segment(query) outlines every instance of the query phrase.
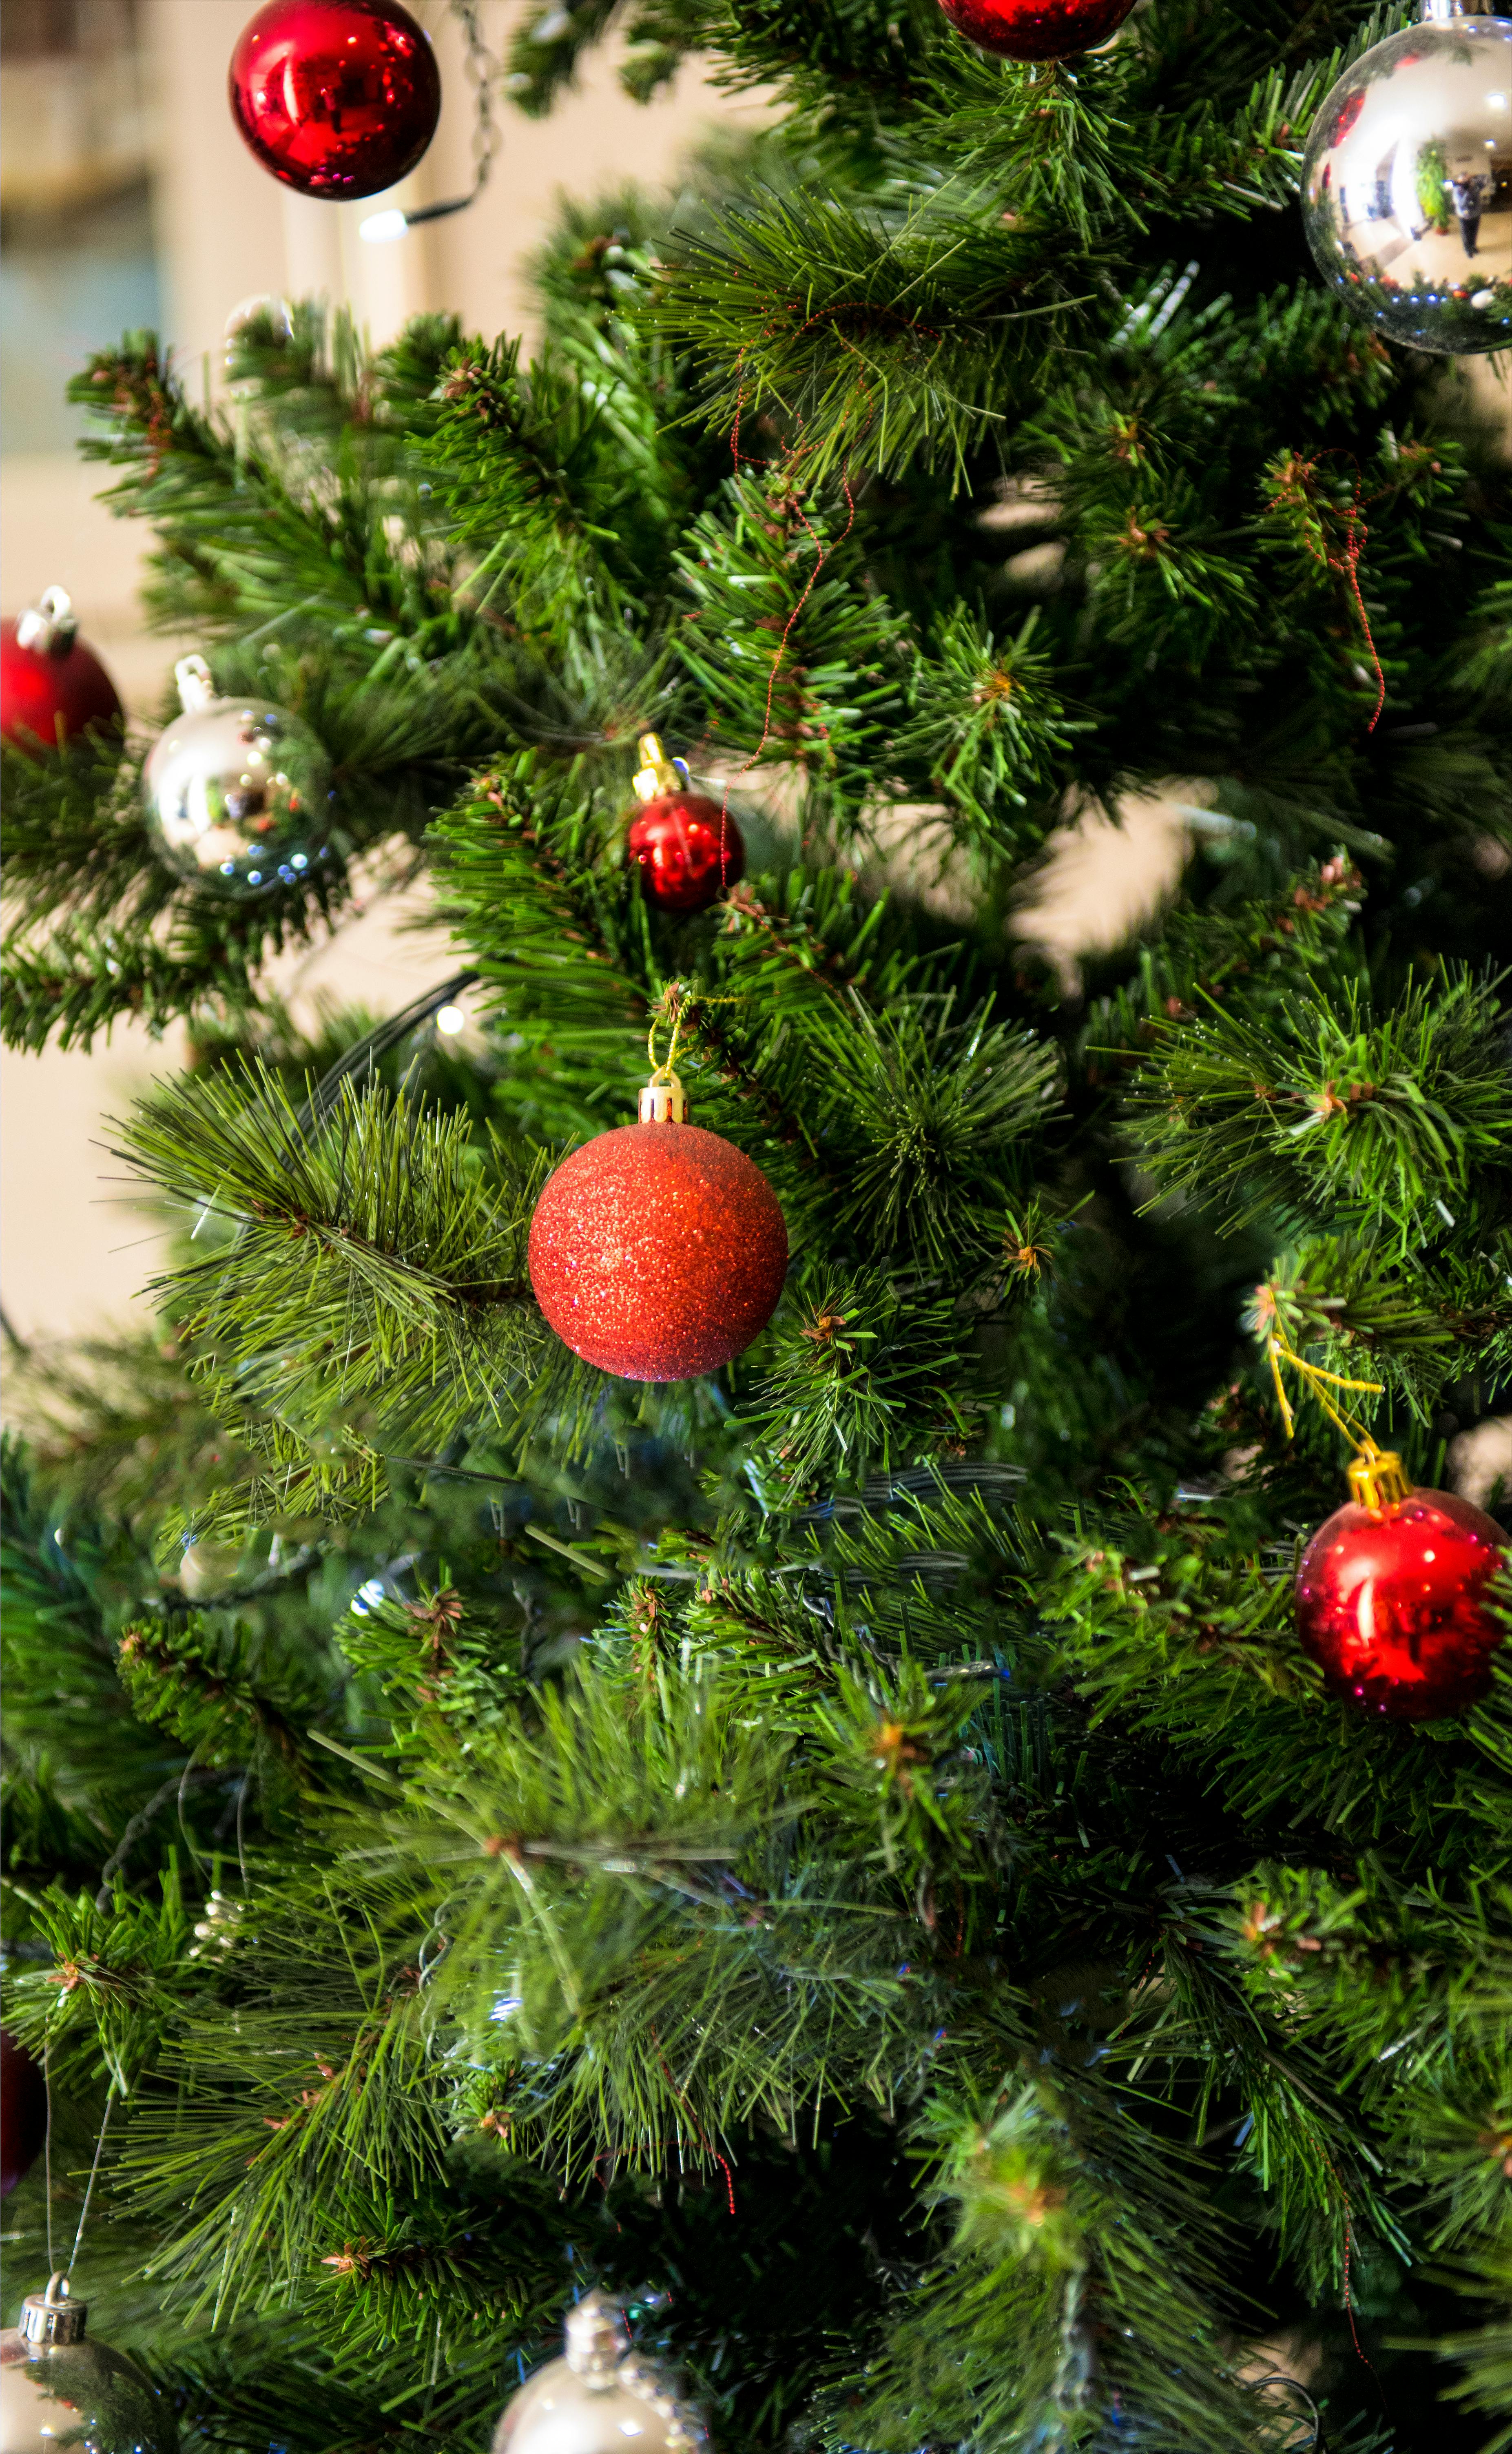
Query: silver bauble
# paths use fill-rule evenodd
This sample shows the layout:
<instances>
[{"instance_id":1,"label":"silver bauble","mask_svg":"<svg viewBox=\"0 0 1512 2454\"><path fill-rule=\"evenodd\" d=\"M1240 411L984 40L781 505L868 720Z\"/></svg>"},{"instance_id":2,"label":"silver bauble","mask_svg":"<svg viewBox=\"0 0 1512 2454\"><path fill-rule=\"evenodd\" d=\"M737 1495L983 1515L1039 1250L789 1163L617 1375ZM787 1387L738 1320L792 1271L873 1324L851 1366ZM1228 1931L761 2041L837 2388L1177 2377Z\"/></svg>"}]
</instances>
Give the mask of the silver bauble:
<instances>
[{"instance_id":1,"label":"silver bauble","mask_svg":"<svg viewBox=\"0 0 1512 2454\"><path fill-rule=\"evenodd\" d=\"M273 704L247 697L218 697L203 657L187 656L174 668L184 713L166 729L147 759L143 780L149 831L159 855L177 873L232 897L255 896L304 879L325 853L332 794L330 763L315 735L299 719Z\"/></svg>"},{"instance_id":2,"label":"silver bauble","mask_svg":"<svg viewBox=\"0 0 1512 2454\"><path fill-rule=\"evenodd\" d=\"M1336 83L1318 112L1304 160L1301 200L1308 239L1320 269L1359 315L1389 338L1439 355L1490 352L1512 343L1512 20L1461 12L1460 0L1426 0L1422 22L1372 48Z\"/></svg>"},{"instance_id":3,"label":"silver bauble","mask_svg":"<svg viewBox=\"0 0 1512 2454\"><path fill-rule=\"evenodd\" d=\"M493 2454L694 2454L707 2444L707 2432L696 2408L679 2398L655 2364L633 2354L618 2303L593 2291L566 2314L566 2355L536 2371L505 2408L493 2438Z\"/></svg>"},{"instance_id":4,"label":"silver bauble","mask_svg":"<svg viewBox=\"0 0 1512 2454\"><path fill-rule=\"evenodd\" d=\"M151 2384L121 2355L85 2334L86 2304L71 2300L66 2276L54 2275L45 2293L26 2297L20 2327L0 2331L0 2454L174 2454L176 2431L171 2411Z\"/></svg>"}]
</instances>

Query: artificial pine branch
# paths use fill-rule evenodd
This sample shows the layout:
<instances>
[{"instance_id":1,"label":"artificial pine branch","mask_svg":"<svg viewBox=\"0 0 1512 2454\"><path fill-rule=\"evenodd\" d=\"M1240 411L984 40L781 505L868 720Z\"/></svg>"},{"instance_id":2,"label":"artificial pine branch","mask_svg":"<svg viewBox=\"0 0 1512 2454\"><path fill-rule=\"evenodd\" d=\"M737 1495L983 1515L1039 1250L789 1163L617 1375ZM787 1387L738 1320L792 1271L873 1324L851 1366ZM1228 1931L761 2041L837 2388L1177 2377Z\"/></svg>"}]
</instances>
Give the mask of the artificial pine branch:
<instances>
[{"instance_id":1,"label":"artificial pine branch","mask_svg":"<svg viewBox=\"0 0 1512 2454\"><path fill-rule=\"evenodd\" d=\"M1313 2424L1267 2365L1296 2367L1335 2454L1477 2454L1505 2398L1508 1658L1457 1720L1369 1720L1327 1693L1290 1603L1298 1544L1342 1498L1343 1441L1321 1414L1282 1421L1266 1347L1361 1383L1360 1420L1437 1485L1453 1433L1504 1410L1508 723L1505 477L1473 418L1312 274L1291 196L1312 119L1335 74L1407 12L1148 0L1103 50L1039 68L980 58L928 0L634 0L621 81L646 94L696 49L724 86L776 97L780 125L704 145L672 197L618 191L567 207L537 261L539 351L422 316L381 352L314 307L254 313L235 336L228 414L197 409L146 336L98 357L83 383L117 503L158 532L154 612L207 640L218 684L297 711L331 754L338 796L328 864L244 910L168 878L142 821L136 751L21 761L12 784L8 1030L24 1045L188 1015L192 1070L142 1104L122 1141L185 1230L160 1280L174 1353L115 1343L26 1363L36 1466L8 1477L7 2021L46 2052L72 2163L114 2088L84 2254L89 2290L227 2454L475 2448L589 2279L632 2295L642 2348L685 2361L726 2454L805 2446L1287 2454ZM639 1388L577 1366L536 1312L524 1249L536 1187L560 1148L629 1118L652 1021L676 1007L693 1116L757 1161L785 1210L794 1267L767 1333L719 1376ZM454 1038L433 1013L292 1028L266 957L341 916L355 854L435 886L481 999ZM1018 935L1057 829L1137 791L1184 804L1193 834L1162 904L1113 944L1051 962ZM742 828L747 875L705 912L673 912L625 855L634 743L652 725ZM526 108L546 109L612 22L595 7L525 13L511 62ZM11 2203L24 2256L44 2258L43 2188Z\"/></svg>"},{"instance_id":2,"label":"artificial pine branch","mask_svg":"<svg viewBox=\"0 0 1512 2454\"><path fill-rule=\"evenodd\" d=\"M1151 1033L1164 1060L1134 1089L1141 1153L1152 1173L1244 1217L1246 1204L1265 1200L1306 1219L1323 1212L1341 1227L1366 1226L1402 1247L1436 1233L1435 1220L1454 1232L1467 1207L1472 1169L1490 1176L1481 1201L1493 1203L1496 1162L1512 1090L1498 1016L1489 988L1464 976L1444 981L1431 1006L1425 987L1408 980L1392 1012L1378 1017L1353 983L1330 994L1321 984L1284 1002L1260 1031L1240 1013L1220 1007L1188 1022L1154 1020Z\"/></svg>"}]
</instances>

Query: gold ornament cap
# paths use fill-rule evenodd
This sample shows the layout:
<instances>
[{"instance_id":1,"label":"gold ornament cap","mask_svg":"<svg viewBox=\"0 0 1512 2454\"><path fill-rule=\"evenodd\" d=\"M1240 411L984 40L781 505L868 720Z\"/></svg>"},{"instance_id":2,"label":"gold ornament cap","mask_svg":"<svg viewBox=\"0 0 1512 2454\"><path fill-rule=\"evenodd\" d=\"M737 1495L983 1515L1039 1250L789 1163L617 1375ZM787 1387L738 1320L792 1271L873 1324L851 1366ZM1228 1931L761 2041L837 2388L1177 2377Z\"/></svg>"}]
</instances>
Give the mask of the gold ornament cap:
<instances>
[{"instance_id":1,"label":"gold ornament cap","mask_svg":"<svg viewBox=\"0 0 1512 2454\"><path fill-rule=\"evenodd\" d=\"M45 2292L27 2295L22 2304L18 2330L29 2344L45 2347L79 2343L85 2336L89 2303L72 2300L67 2274L59 2270L50 2277Z\"/></svg>"},{"instance_id":2,"label":"gold ornament cap","mask_svg":"<svg viewBox=\"0 0 1512 2454\"><path fill-rule=\"evenodd\" d=\"M1350 1463L1347 1473L1352 1498L1357 1504L1376 1512L1394 1506L1411 1496L1414 1487L1404 1471L1400 1455L1372 1448L1361 1452Z\"/></svg>"},{"instance_id":3,"label":"gold ornament cap","mask_svg":"<svg viewBox=\"0 0 1512 2454\"><path fill-rule=\"evenodd\" d=\"M675 1077L668 1080L652 1080L640 1089L638 1104L638 1120L642 1123L684 1123L687 1116L687 1100L681 1082Z\"/></svg>"},{"instance_id":4,"label":"gold ornament cap","mask_svg":"<svg viewBox=\"0 0 1512 2454\"><path fill-rule=\"evenodd\" d=\"M634 779L635 793L642 803L649 803L667 795L686 790L690 780L686 762L667 759L659 735L654 732L640 735L638 743L639 768Z\"/></svg>"}]
</instances>

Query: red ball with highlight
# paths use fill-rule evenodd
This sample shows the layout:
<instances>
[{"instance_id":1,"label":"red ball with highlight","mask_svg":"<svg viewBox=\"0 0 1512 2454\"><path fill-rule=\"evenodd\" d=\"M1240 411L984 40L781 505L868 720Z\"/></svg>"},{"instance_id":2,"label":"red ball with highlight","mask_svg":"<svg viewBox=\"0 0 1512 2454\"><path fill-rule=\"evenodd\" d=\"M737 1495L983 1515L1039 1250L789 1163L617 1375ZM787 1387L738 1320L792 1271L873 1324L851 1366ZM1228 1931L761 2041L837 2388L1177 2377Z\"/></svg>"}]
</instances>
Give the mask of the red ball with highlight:
<instances>
[{"instance_id":1,"label":"red ball with highlight","mask_svg":"<svg viewBox=\"0 0 1512 2454\"><path fill-rule=\"evenodd\" d=\"M1404 1499L1376 1509L1351 1501L1335 1512L1314 1535L1300 1563L1296 1584L1297 1621L1302 1644L1326 1672L1330 1689L1372 1712L1394 1719L1427 1720L1453 1713L1474 1703L1491 1684L1490 1659L1504 1638L1488 1595L1509 1539L1491 1518L1453 1493L1416 1490Z\"/></svg>"},{"instance_id":2,"label":"red ball with highlight","mask_svg":"<svg viewBox=\"0 0 1512 2454\"><path fill-rule=\"evenodd\" d=\"M723 1137L685 1123L635 1124L601 1135L572 1155L546 1181L531 1227L528 1260L531 1281L547 1320L572 1350L602 1370L632 1380L663 1381L709 1374L742 1351L768 1322L780 1296L788 1258L786 1226L776 1198L758 1167Z\"/></svg>"},{"instance_id":3,"label":"red ball with highlight","mask_svg":"<svg viewBox=\"0 0 1512 2454\"><path fill-rule=\"evenodd\" d=\"M1106 42L1129 15L1135 0L941 0L944 12L956 29L980 48L1015 61L1036 63L1059 60Z\"/></svg>"},{"instance_id":4,"label":"red ball with highlight","mask_svg":"<svg viewBox=\"0 0 1512 2454\"><path fill-rule=\"evenodd\" d=\"M434 134L442 101L439 73L429 39L415 19L395 0L267 0L240 34L230 66L230 96L233 117L248 145L272 175L303 194L340 201L370 196L394 186L420 160Z\"/></svg>"},{"instance_id":5,"label":"red ball with highlight","mask_svg":"<svg viewBox=\"0 0 1512 2454\"><path fill-rule=\"evenodd\" d=\"M105 732L116 732L122 724L122 704L103 664L76 634L61 633L51 646L23 646L17 637L17 622L10 621L0 631L0 735L12 747L30 752L56 750L59 743L92 727Z\"/></svg>"},{"instance_id":6,"label":"red ball with highlight","mask_svg":"<svg viewBox=\"0 0 1512 2454\"><path fill-rule=\"evenodd\" d=\"M744 874L744 844L734 819L711 797L696 793L666 794L647 803L630 824L626 843L628 860L639 868L645 893L661 908L679 913L697 913L719 899Z\"/></svg>"}]
</instances>

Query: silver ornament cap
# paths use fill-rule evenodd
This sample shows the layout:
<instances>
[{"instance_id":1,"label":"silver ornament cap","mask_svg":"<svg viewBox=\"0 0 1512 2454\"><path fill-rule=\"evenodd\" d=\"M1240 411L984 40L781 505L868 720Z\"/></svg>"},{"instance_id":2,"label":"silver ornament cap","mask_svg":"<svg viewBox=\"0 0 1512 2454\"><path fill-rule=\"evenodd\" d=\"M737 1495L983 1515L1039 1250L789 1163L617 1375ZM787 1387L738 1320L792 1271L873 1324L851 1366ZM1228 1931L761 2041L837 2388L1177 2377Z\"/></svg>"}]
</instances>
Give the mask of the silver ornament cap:
<instances>
[{"instance_id":1,"label":"silver ornament cap","mask_svg":"<svg viewBox=\"0 0 1512 2454\"><path fill-rule=\"evenodd\" d=\"M89 2303L72 2299L67 2275L59 2270L50 2277L45 2291L24 2297L18 2331L30 2345L70 2344L83 2339L86 2329Z\"/></svg>"},{"instance_id":2,"label":"silver ornament cap","mask_svg":"<svg viewBox=\"0 0 1512 2454\"><path fill-rule=\"evenodd\" d=\"M40 654L65 655L73 644L78 625L68 592L54 585L45 591L35 606L30 607L16 619L14 637L17 645Z\"/></svg>"},{"instance_id":3,"label":"silver ornament cap","mask_svg":"<svg viewBox=\"0 0 1512 2454\"><path fill-rule=\"evenodd\" d=\"M564 2324L565 2355L537 2371L505 2407L494 2433L492 2454L696 2454L707 2444L707 2431L698 2410L679 2395L671 2378L655 2363L633 2353L620 2302L595 2290L569 2310Z\"/></svg>"},{"instance_id":4,"label":"silver ornament cap","mask_svg":"<svg viewBox=\"0 0 1512 2454\"><path fill-rule=\"evenodd\" d=\"M575 2375L593 2381L609 2381L631 2346L621 2303L601 2292L593 2291L569 2310L564 2321L565 2363Z\"/></svg>"},{"instance_id":5,"label":"silver ornament cap","mask_svg":"<svg viewBox=\"0 0 1512 2454\"><path fill-rule=\"evenodd\" d=\"M271 702L241 696L218 696L205 658L191 654L174 668L183 713L165 730L148 758L143 775L148 829L159 856L179 875L237 900L257 896L305 880L326 852L332 787L330 763L315 734L297 717Z\"/></svg>"}]
</instances>

